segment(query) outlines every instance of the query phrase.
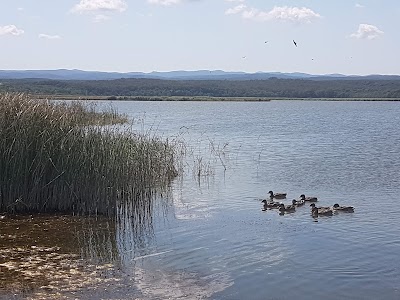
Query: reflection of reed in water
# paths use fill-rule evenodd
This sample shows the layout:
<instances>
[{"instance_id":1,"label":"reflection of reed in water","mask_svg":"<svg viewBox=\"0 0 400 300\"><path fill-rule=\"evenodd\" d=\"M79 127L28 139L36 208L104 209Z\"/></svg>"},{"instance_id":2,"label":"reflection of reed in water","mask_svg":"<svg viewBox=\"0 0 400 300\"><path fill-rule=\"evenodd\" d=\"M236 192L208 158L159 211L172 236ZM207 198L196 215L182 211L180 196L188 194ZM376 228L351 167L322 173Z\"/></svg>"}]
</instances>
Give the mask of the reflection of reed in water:
<instances>
[{"instance_id":1,"label":"reflection of reed in water","mask_svg":"<svg viewBox=\"0 0 400 300\"><path fill-rule=\"evenodd\" d=\"M97 263L112 263L117 265L126 267L132 264L136 256L147 255L152 251L154 240L154 219L160 214L166 215L166 203L170 193L168 190L148 189L126 191L117 201L115 218L100 217L87 219L85 228L76 228L76 234L81 253L83 257Z\"/></svg>"},{"instance_id":2,"label":"reflection of reed in water","mask_svg":"<svg viewBox=\"0 0 400 300\"><path fill-rule=\"evenodd\" d=\"M115 221L112 219L104 217L100 217L96 218L87 218L85 219L83 228L75 228L75 232L81 255L83 258L87 259L96 264L110 263L110 262L118 264L119 257L115 239Z\"/></svg>"},{"instance_id":3,"label":"reflection of reed in water","mask_svg":"<svg viewBox=\"0 0 400 300\"><path fill-rule=\"evenodd\" d=\"M133 260L137 253L144 249L148 250L154 242L154 216L155 204L161 197L160 193L153 189L146 189L144 190L137 190L132 193L133 199L122 199L117 203L116 226L116 240L121 260L125 266L129 265Z\"/></svg>"}]
</instances>

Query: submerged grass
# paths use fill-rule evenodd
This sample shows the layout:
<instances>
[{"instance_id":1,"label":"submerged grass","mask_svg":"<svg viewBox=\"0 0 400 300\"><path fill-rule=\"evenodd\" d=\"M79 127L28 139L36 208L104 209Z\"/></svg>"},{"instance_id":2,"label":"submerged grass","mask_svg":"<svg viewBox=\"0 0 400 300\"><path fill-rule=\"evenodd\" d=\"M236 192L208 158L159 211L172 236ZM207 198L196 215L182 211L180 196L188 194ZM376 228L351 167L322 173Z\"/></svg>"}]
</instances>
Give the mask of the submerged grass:
<instances>
[{"instance_id":1,"label":"submerged grass","mask_svg":"<svg viewBox=\"0 0 400 300\"><path fill-rule=\"evenodd\" d=\"M136 134L130 130L121 130L111 126L98 126L125 122L127 117L119 115L114 109L104 112L97 112L95 107L81 102L59 103L35 99L23 94L1 94L0 102L0 212L16 213L29 212L51 212L60 211L81 214L106 214L111 215L115 212L118 200L137 199L137 194L150 188L166 186L176 175L174 145L168 142L153 136Z\"/></svg>"}]
</instances>

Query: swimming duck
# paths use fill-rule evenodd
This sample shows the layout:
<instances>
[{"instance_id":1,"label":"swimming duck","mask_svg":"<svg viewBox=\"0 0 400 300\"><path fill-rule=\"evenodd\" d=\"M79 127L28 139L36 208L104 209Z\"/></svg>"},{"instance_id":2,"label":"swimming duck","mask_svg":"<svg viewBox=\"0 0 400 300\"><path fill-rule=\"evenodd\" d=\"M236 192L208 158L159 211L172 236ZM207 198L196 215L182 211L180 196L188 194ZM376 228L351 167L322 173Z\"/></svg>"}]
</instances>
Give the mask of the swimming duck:
<instances>
[{"instance_id":1,"label":"swimming duck","mask_svg":"<svg viewBox=\"0 0 400 300\"><path fill-rule=\"evenodd\" d=\"M341 206L337 203L333 205L333 210L337 211L350 212L354 212L354 207L350 206Z\"/></svg>"},{"instance_id":2,"label":"swimming duck","mask_svg":"<svg viewBox=\"0 0 400 300\"><path fill-rule=\"evenodd\" d=\"M279 208L281 203L280 202L276 202L271 200L265 200L265 199L261 201L264 205L264 209L270 208L271 209L275 208Z\"/></svg>"},{"instance_id":3,"label":"swimming duck","mask_svg":"<svg viewBox=\"0 0 400 300\"><path fill-rule=\"evenodd\" d=\"M305 204L305 200L299 200L293 199L292 201L292 205L297 206L301 206Z\"/></svg>"},{"instance_id":4,"label":"swimming duck","mask_svg":"<svg viewBox=\"0 0 400 300\"><path fill-rule=\"evenodd\" d=\"M316 207L314 203L310 204L310 206L311 208L312 206L311 213L313 217L315 216L322 215L327 216L331 216L333 215L333 211L332 208L328 207Z\"/></svg>"},{"instance_id":5,"label":"swimming duck","mask_svg":"<svg viewBox=\"0 0 400 300\"><path fill-rule=\"evenodd\" d=\"M316 207L315 203L311 203L310 206L310 207L314 208L315 207L319 209L333 209L330 207Z\"/></svg>"},{"instance_id":6,"label":"swimming duck","mask_svg":"<svg viewBox=\"0 0 400 300\"><path fill-rule=\"evenodd\" d=\"M310 202L316 202L318 201L317 197L307 197L303 194L300 195L300 200L302 200Z\"/></svg>"},{"instance_id":7,"label":"swimming duck","mask_svg":"<svg viewBox=\"0 0 400 300\"><path fill-rule=\"evenodd\" d=\"M330 209L322 209L315 207L313 207L311 211L311 215L314 217L316 217L320 215L325 216L331 216L333 215L333 211Z\"/></svg>"},{"instance_id":8,"label":"swimming duck","mask_svg":"<svg viewBox=\"0 0 400 300\"><path fill-rule=\"evenodd\" d=\"M318 213L318 209L316 207L312 207L311 211L311 215L313 218L317 218L319 214Z\"/></svg>"},{"instance_id":9,"label":"swimming duck","mask_svg":"<svg viewBox=\"0 0 400 300\"><path fill-rule=\"evenodd\" d=\"M287 205L285 206L284 204L280 204L279 210L281 213L284 212L294 212L295 210L295 206L293 205Z\"/></svg>"},{"instance_id":10,"label":"swimming duck","mask_svg":"<svg viewBox=\"0 0 400 300\"><path fill-rule=\"evenodd\" d=\"M282 199L286 198L287 193L273 193L273 191L269 191L268 194L269 194L271 199L274 198L278 199Z\"/></svg>"}]
</instances>

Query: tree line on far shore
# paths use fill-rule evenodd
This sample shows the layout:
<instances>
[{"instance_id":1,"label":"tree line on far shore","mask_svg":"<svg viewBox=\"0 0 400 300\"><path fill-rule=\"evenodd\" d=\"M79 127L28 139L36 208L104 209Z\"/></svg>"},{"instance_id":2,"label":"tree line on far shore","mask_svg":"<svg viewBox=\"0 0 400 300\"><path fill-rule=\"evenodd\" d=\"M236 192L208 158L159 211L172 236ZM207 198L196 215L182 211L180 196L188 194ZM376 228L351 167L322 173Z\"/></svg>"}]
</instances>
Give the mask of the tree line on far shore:
<instances>
[{"instance_id":1,"label":"tree line on far shore","mask_svg":"<svg viewBox=\"0 0 400 300\"><path fill-rule=\"evenodd\" d=\"M174 80L152 79L128 79L106 80L62 80L40 79L14 79L0 80L0 92L22 92L31 94L52 95L108 96L124 97L143 96L184 96L191 97L196 96L219 97L257 97L280 98L394 98L400 98L400 80L362 80L358 79L348 80L337 80L283 79L271 78L266 80L245 80L241 81L225 80Z\"/></svg>"}]
</instances>

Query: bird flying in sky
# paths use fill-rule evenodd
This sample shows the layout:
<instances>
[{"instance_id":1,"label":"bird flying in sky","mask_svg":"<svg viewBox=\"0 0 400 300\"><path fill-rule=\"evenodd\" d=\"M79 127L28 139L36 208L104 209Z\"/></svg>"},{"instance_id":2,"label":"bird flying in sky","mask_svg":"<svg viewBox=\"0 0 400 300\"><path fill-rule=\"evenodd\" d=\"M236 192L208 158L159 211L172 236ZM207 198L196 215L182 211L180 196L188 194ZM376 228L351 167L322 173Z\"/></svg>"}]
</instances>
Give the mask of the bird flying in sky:
<instances>
[{"instance_id":1,"label":"bird flying in sky","mask_svg":"<svg viewBox=\"0 0 400 300\"><path fill-rule=\"evenodd\" d=\"M293 40L294 45L297 47L297 44L295 40Z\"/></svg>"}]
</instances>

